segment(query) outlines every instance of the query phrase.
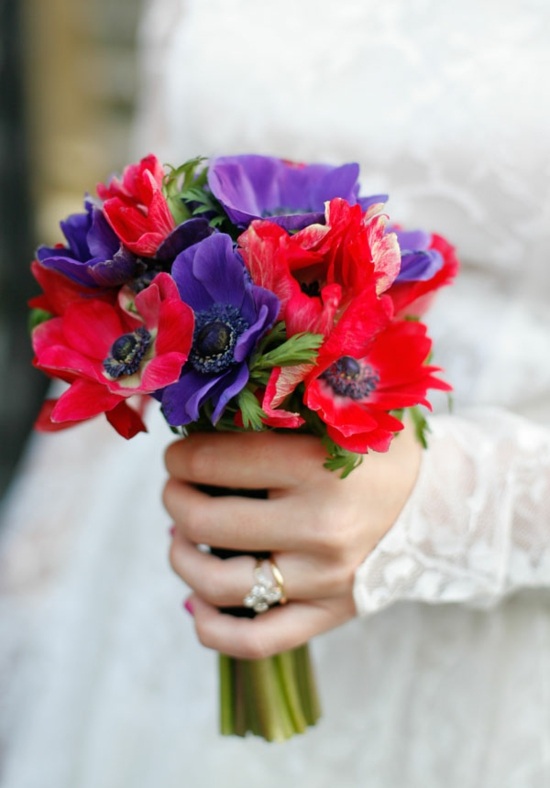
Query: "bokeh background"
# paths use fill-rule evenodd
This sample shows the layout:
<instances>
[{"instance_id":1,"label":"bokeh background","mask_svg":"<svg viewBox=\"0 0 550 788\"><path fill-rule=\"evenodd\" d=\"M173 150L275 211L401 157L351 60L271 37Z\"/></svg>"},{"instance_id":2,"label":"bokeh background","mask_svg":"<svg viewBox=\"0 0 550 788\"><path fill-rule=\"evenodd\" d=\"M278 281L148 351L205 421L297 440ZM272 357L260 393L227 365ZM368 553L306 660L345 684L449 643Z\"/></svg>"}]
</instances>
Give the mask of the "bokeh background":
<instances>
[{"instance_id":1,"label":"bokeh background","mask_svg":"<svg viewBox=\"0 0 550 788\"><path fill-rule=\"evenodd\" d=\"M136 58L136 37L143 3L131 0L0 0L0 500L17 468L47 383L31 366L32 355L27 328L26 300L38 291L28 271L36 244L60 242L59 220L82 207L83 194L128 162L131 145L133 115L139 79Z\"/></svg>"}]
</instances>

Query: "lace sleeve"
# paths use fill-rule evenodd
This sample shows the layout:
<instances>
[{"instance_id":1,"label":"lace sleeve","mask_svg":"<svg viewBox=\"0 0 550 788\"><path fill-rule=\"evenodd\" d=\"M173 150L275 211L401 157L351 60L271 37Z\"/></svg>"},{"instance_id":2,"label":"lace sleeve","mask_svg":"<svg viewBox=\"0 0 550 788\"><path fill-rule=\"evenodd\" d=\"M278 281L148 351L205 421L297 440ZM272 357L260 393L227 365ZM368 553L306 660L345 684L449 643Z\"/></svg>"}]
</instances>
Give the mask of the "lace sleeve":
<instances>
[{"instance_id":1,"label":"lace sleeve","mask_svg":"<svg viewBox=\"0 0 550 788\"><path fill-rule=\"evenodd\" d=\"M399 600L418 600L430 603L459 602L488 607L516 589L550 585L550 431L510 413L494 409L474 411L466 417L439 416L432 418L429 448L424 454L417 484L398 521L357 570L354 591L358 612L363 614L375 612Z\"/></svg>"}]
</instances>

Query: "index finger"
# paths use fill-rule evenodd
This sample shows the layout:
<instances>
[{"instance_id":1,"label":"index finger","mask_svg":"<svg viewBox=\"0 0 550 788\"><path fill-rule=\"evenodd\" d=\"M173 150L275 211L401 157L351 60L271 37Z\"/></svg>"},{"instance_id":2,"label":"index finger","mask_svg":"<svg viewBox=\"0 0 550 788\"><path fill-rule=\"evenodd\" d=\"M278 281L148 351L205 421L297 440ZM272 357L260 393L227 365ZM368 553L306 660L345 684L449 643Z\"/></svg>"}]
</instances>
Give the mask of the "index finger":
<instances>
[{"instance_id":1,"label":"index finger","mask_svg":"<svg viewBox=\"0 0 550 788\"><path fill-rule=\"evenodd\" d=\"M319 439L313 436L267 432L252 432L230 433L195 433L169 446L165 455L166 468L172 477L192 483L244 489L278 489L296 486L323 472L330 474L323 467L325 452Z\"/></svg>"}]
</instances>

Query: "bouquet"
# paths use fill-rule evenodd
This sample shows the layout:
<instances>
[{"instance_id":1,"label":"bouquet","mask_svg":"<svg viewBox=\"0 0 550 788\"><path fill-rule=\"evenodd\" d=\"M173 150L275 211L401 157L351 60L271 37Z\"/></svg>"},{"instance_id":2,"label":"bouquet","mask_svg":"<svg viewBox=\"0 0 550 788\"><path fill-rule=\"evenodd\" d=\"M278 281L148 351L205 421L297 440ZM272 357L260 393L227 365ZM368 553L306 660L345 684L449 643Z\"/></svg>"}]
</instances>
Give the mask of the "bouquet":
<instances>
[{"instance_id":1,"label":"bouquet","mask_svg":"<svg viewBox=\"0 0 550 788\"><path fill-rule=\"evenodd\" d=\"M346 477L370 450L385 452L403 427L404 412L409 412L423 444L426 425L420 406L428 406L428 389L450 390L430 363L431 341L421 319L437 289L453 280L459 266L452 246L439 235L392 226L383 210L385 195L359 196L359 165L300 164L265 156L249 155L193 159L176 168L164 166L151 154L96 189L97 197L85 196L84 210L60 222L65 241L53 247L40 247L31 269L43 292L30 302L35 366L67 384L58 399L45 401L36 423L39 430L59 430L103 414L125 439L145 430L145 403L156 399L171 430L183 436L195 430L293 430L317 434L326 448L326 467ZM320 712L307 645L269 659L247 661L220 655L221 727L223 734L256 734L270 740L287 738L317 722ZM257 580L242 609L254 615L286 602L282 576L273 562L269 578L262 569L263 556L257 556Z\"/></svg>"}]
</instances>

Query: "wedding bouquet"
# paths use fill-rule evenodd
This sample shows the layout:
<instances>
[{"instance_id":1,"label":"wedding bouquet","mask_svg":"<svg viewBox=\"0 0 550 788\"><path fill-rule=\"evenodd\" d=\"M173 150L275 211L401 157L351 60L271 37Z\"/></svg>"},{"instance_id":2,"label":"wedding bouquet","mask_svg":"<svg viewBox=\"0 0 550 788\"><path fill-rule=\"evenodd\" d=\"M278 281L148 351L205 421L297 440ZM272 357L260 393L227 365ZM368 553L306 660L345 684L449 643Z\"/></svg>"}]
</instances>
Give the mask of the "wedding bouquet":
<instances>
[{"instance_id":1,"label":"wedding bouquet","mask_svg":"<svg viewBox=\"0 0 550 788\"><path fill-rule=\"evenodd\" d=\"M425 421L419 406L428 406L428 389L450 390L430 364L431 342L421 318L436 290L453 279L459 266L452 247L441 236L392 226L382 211L386 196L359 196L358 165L299 164L270 157L249 155L190 160L176 168L164 168L152 154L97 188L97 197L86 196L83 210L60 222L65 241L52 248L41 246L31 269L43 292L31 301L32 335L36 367L67 384L58 399L45 401L36 425L41 430L62 429L102 414L125 439L145 430L144 404L156 399L169 426L183 436L194 430L294 430L318 435L326 448L326 467L346 476L369 450L386 451L403 426L404 411L410 412L420 440L424 442ZM318 720L319 708L306 646L265 660L247 661L220 656L222 732L244 735L248 730L269 739L285 739ZM257 584L245 601L257 614L285 601L282 577L273 563L273 580L261 573L259 555Z\"/></svg>"}]
</instances>

